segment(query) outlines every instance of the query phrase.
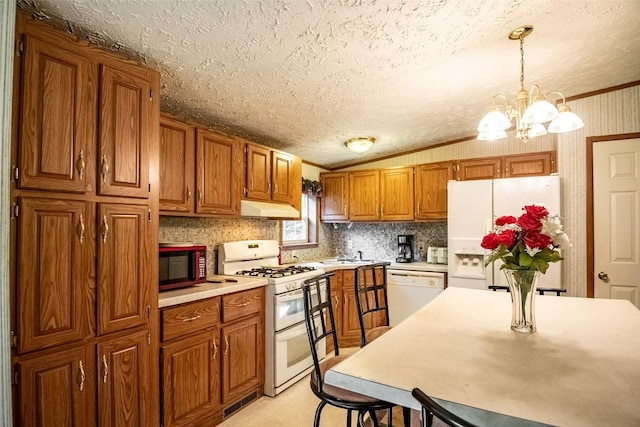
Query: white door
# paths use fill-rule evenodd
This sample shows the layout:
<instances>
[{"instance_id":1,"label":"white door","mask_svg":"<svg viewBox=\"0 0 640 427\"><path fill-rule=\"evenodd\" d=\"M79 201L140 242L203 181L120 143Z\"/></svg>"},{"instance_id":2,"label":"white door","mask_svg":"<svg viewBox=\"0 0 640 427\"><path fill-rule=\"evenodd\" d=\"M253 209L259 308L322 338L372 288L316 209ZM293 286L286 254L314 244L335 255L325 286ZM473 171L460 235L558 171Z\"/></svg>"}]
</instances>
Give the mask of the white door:
<instances>
[{"instance_id":1,"label":"white door","mask_svg":"<svg viewBox=\"0 0 640 427\"><path fill-rule=\"evenodd\" d=\"M593 193L594 215L594 292L596 298L627 299L640 308L640 166L640 139L604 141L593 144Z\"/></svg>"}]
</instances>

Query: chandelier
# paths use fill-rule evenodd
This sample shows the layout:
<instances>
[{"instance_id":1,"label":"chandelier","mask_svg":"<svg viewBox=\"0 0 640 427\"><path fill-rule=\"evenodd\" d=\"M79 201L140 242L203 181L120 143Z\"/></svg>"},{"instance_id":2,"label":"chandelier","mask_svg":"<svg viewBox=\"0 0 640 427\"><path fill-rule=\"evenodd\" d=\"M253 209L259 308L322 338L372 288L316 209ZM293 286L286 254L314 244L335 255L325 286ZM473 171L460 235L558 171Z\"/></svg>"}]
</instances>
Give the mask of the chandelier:
<instances>
[{"instance_id":1,"label":"chandelier","mask_svg":"<svg viewBox=\"0 0 640 427\"><path fill-rule=\"evenodd\" d=\"M499 94L494 96L488 113L483 117L478 126L478 140L494 140L506 138L506 130L512 127L512 122L515 118L516 137L526 142L528 139L549 133L561 133L576 130L582 128L584 124L580 118L566 105L565 97L559 92L542 93L538 85L533 85L528 92L524 87L524 40L533 30L533 26L527 25L516 28L509 33L509 40L520 40L520 89L517 95L515 103L512 104L506 96ZM557 108L546 99L553 95L559 96L563 100ZM550 122L546 128L543 124Z\"/></svg>"},{"instance_id":2,"label":"chandelier","mask_svg":"<svg viewBox=\"0 0 640 427\"><path fill-rule=\"evenodd\" d=\"M376 138L372 137L356 137L345 141L344 145L349 149L357 153L363 153L371 148L375 142Z\"/></svg>"}]
</instances>

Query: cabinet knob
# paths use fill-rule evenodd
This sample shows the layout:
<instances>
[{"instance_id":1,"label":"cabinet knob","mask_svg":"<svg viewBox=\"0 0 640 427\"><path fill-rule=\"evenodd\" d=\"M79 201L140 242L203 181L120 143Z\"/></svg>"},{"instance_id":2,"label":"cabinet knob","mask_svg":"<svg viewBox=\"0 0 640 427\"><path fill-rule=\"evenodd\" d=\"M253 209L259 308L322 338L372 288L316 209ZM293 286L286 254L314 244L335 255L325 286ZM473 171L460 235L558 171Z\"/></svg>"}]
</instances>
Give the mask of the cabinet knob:
<instances>
[{"instance_id":1,"label":"cabinet knob","mask_svg":"<svg viewBox=\"0 0 640 427\"><path fill-rule=\"evenodd\" d=\"M214 337L212 340L213 351L212 360L216 360L218 348L216 341L217 341L217 337L214 336Z\"/></svg>"},{"instance_id":2,"label":"cabinet knob","mask_svg":"<svg viewBox=\"0 0 640 427\"><path fill-rule=\"evenodd\" d=\"M86 166L84 158L84 150L80 150L79 157L76 166L78 170L79 175L79 179L82 180L84 179L85 166Z\"/></svg>"},{"instance_id":3,"label":"cabinet knob","mask_svg":"<svg viewBox=\"0 0 640 427\"><path fill-rule=\"evenodd\" d=\"M102 165L102 172L103 182L107 184L108 180L110 169L108 162L107 156L103 154Z\"/></svg>"},{"instance_id":4,"label":"cabinet knob","mask_svg":"<svg viewBox=\"0 0 640 427\"><path fill-rule=\"evenodd\" d=\"M229 347L229 343L228 338L229 337L225 336L225 353L223 354L227 355L228 353Z\"/></svg>"},{"instance_id":5,"label":"cabinet knob","mask_svg":"<svg viewBox=\"0 0 640 427\"><path fill-rule=\"evenodd\" d=\"M103 364L103 383L107 383L109 368L108 370L108 365L106 355L103 354L102 362Z\"/></svg>"},{"instance_id":6,"label":"cabinet knob","mask_svg":"<svg viewBox=\"0 0 640 427\"><path fill-rule=\"evenodd\" d=\"M102 239L104 244L108 243L107 242L108 235L109 229L108 220L106 215L104 215L103 218L103 226Z\"/></svg>"},{"instance_id":7,"label":"cabinet knob","mask_svg":"<svg viewBox=\"0 0 640 427\"><path fill-rule=\"evenodd\" d=\"M191 198L192 194L189 184L187 187L187 200L185 201L189 202Z\"/></svg>"},{"instance_id":8,"label":"cabinet knob","mask_svg":"<svg viewBox=\"0 0 640 427\"><path fill-rule=\"evenodd\" d=\"M79 390L82 391L83 391L86 378L84 367L82 361L79 361L80 379Z\"/></svg>"},{"instance_id":9,"label":"cabinet knob","mask_svg":"<svg viewBox=\"0 0 640 427\"><path fill-rule=\"evenodd\" d=\"M85 227L83 214L81 213L79 217L78 227L79 243L82 245L84 241L85 231Z\"/></svg>"}]
</instances>

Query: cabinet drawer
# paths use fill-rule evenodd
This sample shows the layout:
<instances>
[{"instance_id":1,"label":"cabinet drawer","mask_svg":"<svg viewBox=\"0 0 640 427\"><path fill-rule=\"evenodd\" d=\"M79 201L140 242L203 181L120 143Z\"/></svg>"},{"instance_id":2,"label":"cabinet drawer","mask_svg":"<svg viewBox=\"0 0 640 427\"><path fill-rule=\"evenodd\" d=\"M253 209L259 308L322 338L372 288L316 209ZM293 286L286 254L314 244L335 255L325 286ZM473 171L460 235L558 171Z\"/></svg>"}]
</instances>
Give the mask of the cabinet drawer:
<instances>
[{"instance_id":1,"label":"cabinet drawer","mask_svg":"<svg viewBox=\"0 0 640 427\"><path fill-rule=\"evenodd\" d=\"M263 288L257 288L255 289L236 293L222 296L222 321L226 322L234 320L251 314L260 312L263 307Z\"/></svg>"},{"instance_id":2,"label":"cabinet drawer","mask_svg":"<svg viewBox=\"0 0 640 427\"><path fill-rule=\"evenodd\" d=\"M208 299L162 310L162 341L166 341L181 336L218 324L220 316L219 311L219 298L210 298Z\"/></svg>"}]
</instances>

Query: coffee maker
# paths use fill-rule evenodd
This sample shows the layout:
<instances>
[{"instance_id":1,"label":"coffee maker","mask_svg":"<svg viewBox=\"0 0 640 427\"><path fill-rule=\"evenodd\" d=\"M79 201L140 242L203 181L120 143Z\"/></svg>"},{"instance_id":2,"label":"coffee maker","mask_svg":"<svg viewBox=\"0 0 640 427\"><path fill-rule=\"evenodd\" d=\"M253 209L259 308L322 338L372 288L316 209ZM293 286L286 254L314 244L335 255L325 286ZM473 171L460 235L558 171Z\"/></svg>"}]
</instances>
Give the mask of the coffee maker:
<instances>
[{"instance_id":1,"label":"coffee maker","mask_svg":"<svg viewBox=\"0 0 640 427\"><path fill-rule=\"evenodd\" d=\"M413 261L413 235L398 235L398 255L395 262L402 263L407 263Z\"/></svg>"}]
</instances>

